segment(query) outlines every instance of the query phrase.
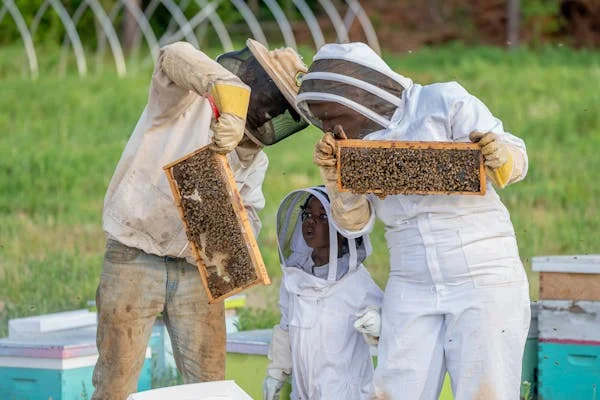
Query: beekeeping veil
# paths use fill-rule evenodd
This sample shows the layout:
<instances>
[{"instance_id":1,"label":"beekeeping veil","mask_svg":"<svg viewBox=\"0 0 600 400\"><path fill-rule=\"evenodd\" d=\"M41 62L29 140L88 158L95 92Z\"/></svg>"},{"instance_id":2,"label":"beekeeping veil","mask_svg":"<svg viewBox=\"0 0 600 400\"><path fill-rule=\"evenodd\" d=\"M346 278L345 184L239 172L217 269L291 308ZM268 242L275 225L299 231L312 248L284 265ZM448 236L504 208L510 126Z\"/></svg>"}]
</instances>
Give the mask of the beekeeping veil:
<instances>
[{"instance_id":1,"label":"beekeeping veil","mask_svg":"<svg viewBox=\"0 0 600 400\"><path fill-rule=\"evenodd\" d=\"M320 201L328 216L329 226L329 238L330 248L327 281L335 282L339 278L342 266L338 264L340 260L348 260L348 272L355 270L371 252L371 246L368 235L353 239L347 239L347 248L343 248L342 254L338 254L338 232L334 224L328 196L324 187L314 187L291 192L280 204L277 215L277 232L280 260L283 267L296 267L304 270L307 265L312 265L312 249L306 243L302 234L302 206L306 204L312 195Z\"/></svg>"},{"instance_id":2,"label":"beekeeping veil","mask_svg":"<svg viewBox=\"0 0 600 400\"><path fill-rule=\"evenodd\" d=\"M373 131L388 128L393 115L402 104L402 92L412 86L411 80L395 72L365 43L328 44L322 47L315 56L307 74L303 77L296 103L298 110L307 120L323 130L322 116L313 114L310 107L311 102L331 102L339 104L347 108L350 114L357 113L367 118L371 123L368 130Z\"/></svg>"},{"instance_id":3,"label":"beekeeping veil","mask_svg":"<svg viewBox=\"0 0 600 400\"><path fill-rule=\"evenodd\" d=\"M305 74L307 69L297 52L290 48L285 48L269 51L261 44L249 38L244 49L223 54L217 58L217 62L237 76L251 88L251 97L247 116L246 131L247 136L258 144L269 146L307 127L307 122L303 120L295 107L295 99L300 85L301 77Z\"/></svg>"}]
</instances>

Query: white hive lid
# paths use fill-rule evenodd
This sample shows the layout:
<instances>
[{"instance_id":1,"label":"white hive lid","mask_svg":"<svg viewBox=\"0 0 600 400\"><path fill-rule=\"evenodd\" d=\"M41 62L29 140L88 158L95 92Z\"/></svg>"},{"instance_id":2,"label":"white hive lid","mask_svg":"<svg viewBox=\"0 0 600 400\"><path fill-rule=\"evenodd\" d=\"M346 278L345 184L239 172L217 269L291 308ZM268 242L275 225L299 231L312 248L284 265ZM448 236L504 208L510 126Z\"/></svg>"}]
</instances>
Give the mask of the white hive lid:
<instances>
[{"instance_id":1,"label":"white hive lid","mask_svg":"<svg viewBox=\"0 0 600 400\"><path fill-rule=\"evenodd\" d=\"M574 255L552 256L540 256L532 258L532 267L533 271L546 272L583 273L596 274L600 274L600 254L588 254L584 255Z\"/></svg>"},{"instance_id":2,"label":"white hive lid","mask_svg":"<svg viewBox=\"0 0 600 400\"><path fill-rule=\"evenodd\" d=\"M229 380L227 381L217 381L191 384L167 387L131 394L127 400L161 400L168 399L191 400L252 400L252 398L237 385L234 381Z\"/></svg>"},{"instance_id":3,"label":"white hive lid","mask_svg":"<svg viewBox=\"0 0 600 400\"><path fill-rule=\"evenodd\" d=\"M49 333L86 327L95 326L97 322L97 314L86 309L72 311L48 314L23 318L13 319L9 320L9 338L19 338L36 336Z\"/></svg>"}]
</instances>

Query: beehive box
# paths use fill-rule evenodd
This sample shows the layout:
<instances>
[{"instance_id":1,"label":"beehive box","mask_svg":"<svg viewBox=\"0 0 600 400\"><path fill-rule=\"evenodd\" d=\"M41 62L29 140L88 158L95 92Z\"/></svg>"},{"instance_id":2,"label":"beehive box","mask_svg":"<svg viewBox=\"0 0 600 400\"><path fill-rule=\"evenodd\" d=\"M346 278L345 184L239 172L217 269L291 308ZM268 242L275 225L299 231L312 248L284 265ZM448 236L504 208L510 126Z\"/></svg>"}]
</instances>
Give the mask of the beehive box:
<instances>
[{"instance_id":1,"label":"beehive box","mask_svg":"<svg viewBox=\"0 0 600 400\"><path fill-rule=\"evenodd\" d=\"M226 157L204 147L164 167L178 208L180 212L194 256L210 301L214 303L257 284L271 284L244 207L235 183L234 177Z\"/></svg>"},{"instance_id":2,"label":"beehive box","mask_svg":"<svg viewBox=\"0 0 600 400\"><path fill-rule=\"evenodd\" d=\"M92 382L93 371L98 358L96 339L96 325L78 328L40 332L37 336L32 330L23 337L17 336L0 339L0 399L12 399L27 400L42 399L69 400L89 398L94 390ZM147 347L137 386L138 391L151 389L152 371L151 350ZM58 320L65 316L57 315ZM29 317L29 322L35 318Z\"/></svg>"},{"instance_id":3,"label":"beehive box","mask_svg":"<svg viewBox=\"0 0 600 400\"><path fill-rule=\"evenodd\" d=\"M586 344L592 344L600 346L600 302L596 301L578 301L556 300L540 300L541 307L539 317L539 340L543 342L548 342Z\"/></svg>"},{"instance_id":4,"label":"beehive box","mask_svg":"<svg viewBox=\"0 0 600 400\"><path fill-rule=\"evenodd\" d=\"M547 256L533 257L532 262L532 269L540 273L540 299L549 300L569 300L573 301L580 300L600 301L600 255L570 255L568 256Z\"/></svg>"},{"instance_id":5,"label":"beehive box","mask_svg":"<svg viewBox=\"0 0 600 400\"><path fill-rule=\"evenodd\" d=\"M540 300L539 327L539 361L538 374L539 398L562 400L596 398L600 384L600 301Z\"/></svg>"},{"instance_id":6,"label":"beehive box","mask_svg":"<svg viewBox=\"0 0 600 400\"><path fill-rule=\"evenodd\" d=\"M600 346L565 343L540 342L538 381L538 399L547 400L564 400L597 399L600 391Z\"/></svg>"},{"instance_id":7,"label":"beehive box","mask_svg":"<svg viewBox=\"0 0 600 400\"><path fill-rule=\"evenodd\" d=\"M486 188L486 180L482 154L478 145L474 143L431 142L368 141L362 140L340 140L338 150L338 187L340 191L351 191L355 193L396 194L467 194L484 195Z\"/></svg>"}]
</instances>

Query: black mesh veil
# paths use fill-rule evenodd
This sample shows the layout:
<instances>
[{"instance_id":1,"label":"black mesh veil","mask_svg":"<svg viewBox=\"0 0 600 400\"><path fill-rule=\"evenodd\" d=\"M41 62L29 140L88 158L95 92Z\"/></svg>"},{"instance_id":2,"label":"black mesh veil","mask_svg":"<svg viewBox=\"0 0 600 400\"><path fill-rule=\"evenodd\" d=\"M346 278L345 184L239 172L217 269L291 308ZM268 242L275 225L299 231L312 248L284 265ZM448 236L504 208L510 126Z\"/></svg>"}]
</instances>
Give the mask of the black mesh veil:
<instances>
[{"instance_id":1,"label":"black mesh veil","mask_svg":"<svg viewBox=\"0 0 600 400\"><path fill-rule=\"evenodd\" d=\"M273 80L254 56L247 46L241 50L225 53L217 58L217 62L238 77L251 88L251 94L246 123L246 133L253 141L266 146L274 144L307 127L308 123L296 112L293 105L288 102Z\"/></svg>"}]
</instances>

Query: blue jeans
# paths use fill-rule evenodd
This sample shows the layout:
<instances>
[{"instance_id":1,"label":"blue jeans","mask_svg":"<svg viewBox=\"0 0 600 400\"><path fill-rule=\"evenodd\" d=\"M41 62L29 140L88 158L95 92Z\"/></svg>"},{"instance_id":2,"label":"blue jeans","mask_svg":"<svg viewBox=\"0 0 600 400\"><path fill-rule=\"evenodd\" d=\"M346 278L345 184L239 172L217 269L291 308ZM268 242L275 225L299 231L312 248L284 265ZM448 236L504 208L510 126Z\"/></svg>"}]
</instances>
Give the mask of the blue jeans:
<instances>
[{"instance_id":1,"label":"blue jeans","mask_svg":"<svg viewBox=\"0 0 600 400\"><path fill-rule=\"evenodd\" d=\"M175 361L185 383L224 380L226 348L225 322L223 302L209 304L198 269L184 260L148 254L138 249L129 247L110 239L106 247L104 262L96 297L98 312L97 342L99 358L94 370L93 381L95 388L92 400L125 400L129 394L137 391L137 382L145 357L145 353L156 317L161 311L171 339Z\"/></svg>"}]
</instances>

